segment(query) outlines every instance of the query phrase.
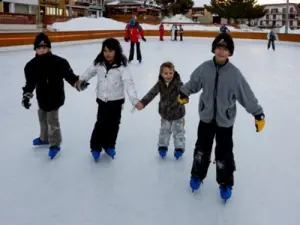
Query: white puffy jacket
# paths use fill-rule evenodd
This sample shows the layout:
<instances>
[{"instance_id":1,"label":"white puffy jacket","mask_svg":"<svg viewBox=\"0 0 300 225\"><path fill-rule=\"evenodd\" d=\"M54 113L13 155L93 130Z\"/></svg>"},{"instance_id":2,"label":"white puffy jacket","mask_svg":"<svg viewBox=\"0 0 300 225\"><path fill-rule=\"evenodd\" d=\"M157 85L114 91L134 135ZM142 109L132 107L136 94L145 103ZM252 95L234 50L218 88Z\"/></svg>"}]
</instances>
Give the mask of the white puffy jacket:
<instances>
[{"instance_id":1,"label":"white puffy jacket","mask_svg":"<svg viewBox=\"0 0 300 225\"><path fill-rule=\"evenodd\" d=\"M135 87L132 77L128 68L123 66L117 67L117 65L113 65L112 68L107 71L105 65L101 65L97 64L96 67L94 64L90 66L80 78L82 80L88 81L93 77L97 75L98 81L97 80L96 94L98 98L105 102L110 101L117 100L125 98L125 88L130 101L134 105L139 101Z\"/></svg>"}]
</instances>

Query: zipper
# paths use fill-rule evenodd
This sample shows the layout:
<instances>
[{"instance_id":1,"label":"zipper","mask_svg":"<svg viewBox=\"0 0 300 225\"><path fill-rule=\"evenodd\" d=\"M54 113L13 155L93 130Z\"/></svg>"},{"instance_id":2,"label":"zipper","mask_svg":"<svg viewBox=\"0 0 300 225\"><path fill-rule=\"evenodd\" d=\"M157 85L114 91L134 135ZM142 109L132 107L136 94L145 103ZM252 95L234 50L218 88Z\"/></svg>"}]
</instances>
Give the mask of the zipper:
<instances>
[{"instance_id":1,"label":"zipper","mask_svg":"<svg viewBox=\"0 0 300 225\"><path fill-rule=\"evenodd\" d=\"M215 79L214 92L214 115L213 119L216 120L217 108L217 95L218 89L217 91L218 87L219 71L219 67L216 67L216 75Z\"/></svg>"},{"instance_id":2,"label":"zipper","mask_svg":"<svg viewBox=\"0 0 300 225\"><path fill-rule=\"evenodd\" d=\"M107 79L108 69L105 74L106 86L106 95L104 100L106 101L104 102L107 102L107 98L108 88L108 83Z\"/></svg>"}]
</instances>

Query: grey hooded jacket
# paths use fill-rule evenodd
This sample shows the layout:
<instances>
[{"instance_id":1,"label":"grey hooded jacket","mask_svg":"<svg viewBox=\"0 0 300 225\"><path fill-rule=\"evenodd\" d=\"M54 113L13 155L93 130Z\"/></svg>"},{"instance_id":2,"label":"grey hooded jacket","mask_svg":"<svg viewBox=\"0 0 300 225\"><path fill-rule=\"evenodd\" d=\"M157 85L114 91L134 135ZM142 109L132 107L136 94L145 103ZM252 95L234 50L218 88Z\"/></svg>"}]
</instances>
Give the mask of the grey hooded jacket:
<instances>
[{"instance_id":1,"label":"grey hooded jacket","mask_svg":"<svg viewBox=\"0 0 300 225\"><path fill-rule=\"evenodd\" d=\"M208 123L215 120L219 127L231 127L234 123L236 115L236 99L246 110L246 111L254 116L263 113L263 109L259 104L254 94L246 80L238 68L235 67L232 63L228 62L222 66L217 66L213 59L204 62L198 67L192 73L189 81L181 87L181 92L187 96L198 92L202 89L199 102L199 112L201 121Z\"/></svg>"}]
</instances>

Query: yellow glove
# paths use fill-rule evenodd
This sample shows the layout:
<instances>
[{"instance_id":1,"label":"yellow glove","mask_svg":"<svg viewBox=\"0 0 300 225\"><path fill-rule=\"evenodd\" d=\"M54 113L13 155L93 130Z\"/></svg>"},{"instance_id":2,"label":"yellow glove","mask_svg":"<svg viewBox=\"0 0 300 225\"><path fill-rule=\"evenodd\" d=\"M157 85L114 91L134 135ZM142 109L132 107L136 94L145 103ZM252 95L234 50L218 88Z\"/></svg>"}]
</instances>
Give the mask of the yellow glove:
<instances>
[{"instance_id":1,"label":"yellow glove","mask_svg":"<svg viewBox=\"0 0 300 225\"><path fill-rule=\"evenodd\" d=\"M264 114L260 114L260 115L255 116L255 122L256 132L258 132L262 131L265 125L265 121L264 117L265 118Z\"/></svg>"},{"instance_id":2,"label":"yellow glove","mask_svg":"<svg viewBox=\"0 0 300 225\"><path fill-rule=\"evenodd\" d=\"M180 104L186 104L190 101L189 100L188 98L180 98L180 96L178 96L177 99Z\"/></svg>"}]
</instances>

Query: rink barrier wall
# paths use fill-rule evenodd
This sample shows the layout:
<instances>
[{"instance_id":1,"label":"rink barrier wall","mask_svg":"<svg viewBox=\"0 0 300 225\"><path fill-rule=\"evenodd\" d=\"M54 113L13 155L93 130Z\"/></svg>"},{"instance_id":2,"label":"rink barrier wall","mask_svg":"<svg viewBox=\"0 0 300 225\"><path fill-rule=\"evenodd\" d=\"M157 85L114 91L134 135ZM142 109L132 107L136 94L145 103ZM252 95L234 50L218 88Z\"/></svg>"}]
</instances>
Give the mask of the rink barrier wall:
<instances>
[{"instance_id":1,"label":"rink barrier wall","mask_svg":"<svg viewBox=\"0 0 300 225\"><path fill-rule=\"evenodd\" d=\"M95 39L99 39L111 37L123 37L124 34L124 30L104 30L100 31L77 31L55 32L45 32L49 37L52 42L66 42L84 40ZM0 47L16 46L23 45L32 45L37 33L0 33ZM266 40L267 33L237 32L230 32L233 38L243 39ZM212 31L184 31L184 36L189 37L214 37L219 33ZM279 39L280 41L295 42L300 42L300 34L278 34ZM145 36L157 36L158 38L159 32L156 30L145 30ZM165 31L164 35L165 38L170 36L170 31Z\"/></svg>"}]
</instances>

